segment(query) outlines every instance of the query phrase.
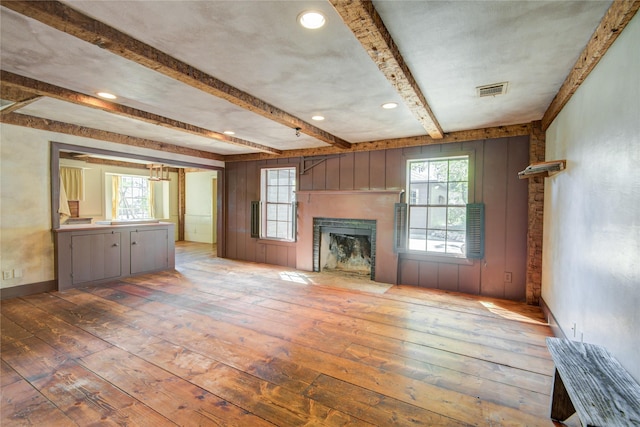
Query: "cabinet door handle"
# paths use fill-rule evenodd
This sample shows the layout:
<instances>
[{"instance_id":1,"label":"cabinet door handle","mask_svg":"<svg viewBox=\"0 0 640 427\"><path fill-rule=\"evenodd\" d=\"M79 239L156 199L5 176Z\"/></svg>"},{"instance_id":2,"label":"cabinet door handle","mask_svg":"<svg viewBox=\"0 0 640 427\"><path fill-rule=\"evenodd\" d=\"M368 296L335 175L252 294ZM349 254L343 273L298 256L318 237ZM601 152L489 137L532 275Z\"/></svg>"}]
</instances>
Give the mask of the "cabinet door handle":
<instances>
[{"instance_id":1,"label":"cabinet door handle","mask_svg":"<svg viewBox=\"0 0 640 427\"><path fill-rule=\"evenodd\" d=\"M117 243L115 243L111 246L113 247L117 247L120 245Z\"/></svg>"}]
</instances>

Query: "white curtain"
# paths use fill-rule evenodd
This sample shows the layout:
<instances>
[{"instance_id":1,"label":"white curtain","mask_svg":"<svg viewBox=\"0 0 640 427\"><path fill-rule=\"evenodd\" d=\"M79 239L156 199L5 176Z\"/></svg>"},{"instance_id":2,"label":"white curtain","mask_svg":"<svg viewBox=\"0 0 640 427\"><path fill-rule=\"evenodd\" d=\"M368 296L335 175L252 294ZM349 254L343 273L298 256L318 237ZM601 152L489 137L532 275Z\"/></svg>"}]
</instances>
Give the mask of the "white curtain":
<instances>
[{"instance_id":1,"label":"white curtain","mask_svg":"<svg viewBox=\"0 0 640 427\"><path fill-rule=\"evenodd\" d=\"M64 223L71 215L69 207L68 200L63 181L60 175L59 202L59 207L58 212L60 215L60 224Z\"/></svg>"}]
</instances>

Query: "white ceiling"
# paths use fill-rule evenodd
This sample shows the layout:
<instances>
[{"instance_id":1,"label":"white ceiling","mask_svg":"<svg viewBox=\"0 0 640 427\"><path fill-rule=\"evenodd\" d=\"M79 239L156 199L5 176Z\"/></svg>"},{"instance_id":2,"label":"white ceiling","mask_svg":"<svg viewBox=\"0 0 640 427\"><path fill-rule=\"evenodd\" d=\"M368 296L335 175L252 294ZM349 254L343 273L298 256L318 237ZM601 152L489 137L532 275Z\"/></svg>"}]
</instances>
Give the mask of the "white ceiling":
<instances>
[{"instance_id":1,"label":"white ceiling","mask_svg":"<svg viewBox=\"0 0 640 427\"><path fill-rule=\"evenodd\" d=\"M428 134L328 1L65 1L63 2L81 12L350 143L416 136ZM377 1L372 1L444 132L484 128L540 120L612 1ZM118 94L117 103L220 133L233 129L236 138L283 150L328 146L325 142L304 134L296 137L294 129L247 110L11 10L0 7L0 67L5 71L90 95L102 90ZM19 113L225 155L260 152L254 148L236 145L45 97L20 109ZM300 28L295 17L305 9L323 10L328 20L325 27L316 31ZM500 82L509 82L507 95L478 99L475 87ZM383 110L380 105L391 100L401 104L396 110ZM322 123L310 120L316 113L327 117Z\"/></svg>"}]
</instances>

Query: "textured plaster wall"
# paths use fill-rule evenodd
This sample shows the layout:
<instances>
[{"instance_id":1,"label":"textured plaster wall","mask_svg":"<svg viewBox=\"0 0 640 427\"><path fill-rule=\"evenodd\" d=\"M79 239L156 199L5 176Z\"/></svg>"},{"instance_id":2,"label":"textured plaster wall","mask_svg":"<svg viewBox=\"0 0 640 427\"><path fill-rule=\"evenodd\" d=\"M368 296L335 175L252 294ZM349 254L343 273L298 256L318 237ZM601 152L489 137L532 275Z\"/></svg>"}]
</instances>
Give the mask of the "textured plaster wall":
<instances>
[{"instance_id":1,"label":"textured plaster wall","mask_svg":"<svg viewBox=\"0 0 640 427\"><path fill-rule=\"evenodd\" d=\"M1 287L6 288L19 285L49 281L54 279L54 249L51 229L50 204L49 146L47 140L43 139L39 132L25 128L1 125L0 134L0 267L2 271L21 269L24 277L2 280Z\"/></svg>"},{"instance_id":2,"label":"textured plaster wall","mask_svg":"<svg viewBox=\"0 0 640 427\"><path fill-rule=\"evenodd\" d=\"M544 225L542 296L568 338L607 346L636 379L640 381L638 354L640 346L640 197L640 50L640 14L637 14L549 128L546 135L546 160L567 159L567 170L546 180ZM572 328L575 322L575 337Z\"/></svg>"}]
</instances>

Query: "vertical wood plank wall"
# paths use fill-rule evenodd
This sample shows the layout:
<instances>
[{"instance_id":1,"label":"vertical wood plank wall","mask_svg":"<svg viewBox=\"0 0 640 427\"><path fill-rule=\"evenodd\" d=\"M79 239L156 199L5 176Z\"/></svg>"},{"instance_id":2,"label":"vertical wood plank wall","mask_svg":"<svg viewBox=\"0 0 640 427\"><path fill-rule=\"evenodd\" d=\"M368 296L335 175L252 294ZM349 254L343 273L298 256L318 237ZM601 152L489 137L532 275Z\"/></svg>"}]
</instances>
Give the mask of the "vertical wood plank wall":
<instances>
[{"instance_id":1,"label":"vertical wood plank wall","mask_svg":"<svg viewBox=\"0 0 640 427\"><path fill-rule=\"evenodd\" d=\"M475 202L485 202L486 216L485 259L459 263L413 254L401 254L398 269L398 283L518 300L525 299L526 273L527 218L527 181L518 179L517 173L529 164L529 137L519 137L366 152L346 153L339 157L330 158L299 176L298 190L339 190L406 189L406 159L437 155L447 156L472 151L474 159L472 194ZM260 167L300 166L301 157L275 160L227 163L225 171L226 183L226 257L236 259L280 265L291 268L296 266L296 243L264 241L250 237L250 201L260 199ZM505 272L511 272L513 282L505 283Z\"/></svg>"}]
</instances>

